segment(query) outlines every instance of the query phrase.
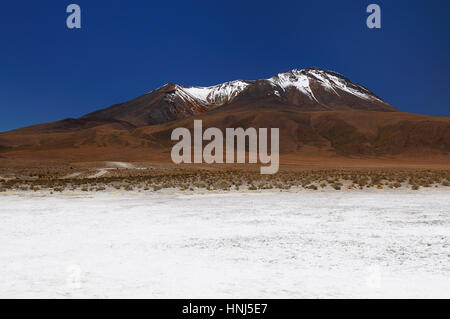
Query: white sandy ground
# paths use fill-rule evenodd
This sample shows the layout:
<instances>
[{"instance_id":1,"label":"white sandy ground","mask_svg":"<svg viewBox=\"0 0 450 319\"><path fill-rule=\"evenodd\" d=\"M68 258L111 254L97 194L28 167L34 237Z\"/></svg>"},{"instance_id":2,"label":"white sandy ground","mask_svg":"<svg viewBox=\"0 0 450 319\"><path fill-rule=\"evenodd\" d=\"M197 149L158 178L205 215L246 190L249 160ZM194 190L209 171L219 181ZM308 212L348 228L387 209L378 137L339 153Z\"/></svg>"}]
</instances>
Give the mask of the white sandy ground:
<instances>
[{"instance_id":1,"label":"white sandy ground","mask_svg":"<svg viewBox=\"0 0 450 319\"><path fill-rule=\"evenodd\" d=\"M20 195L0 195L0 298L6 298L92 298L223 298L358 298L381 297L408 298L425 297L450 298L450 190L435 189L416 192L403 190L391 191L324 191L244 193L203 194L167 194L111 193L59 195L46 196L27 193Z\"/></svg>"}]
</instances>

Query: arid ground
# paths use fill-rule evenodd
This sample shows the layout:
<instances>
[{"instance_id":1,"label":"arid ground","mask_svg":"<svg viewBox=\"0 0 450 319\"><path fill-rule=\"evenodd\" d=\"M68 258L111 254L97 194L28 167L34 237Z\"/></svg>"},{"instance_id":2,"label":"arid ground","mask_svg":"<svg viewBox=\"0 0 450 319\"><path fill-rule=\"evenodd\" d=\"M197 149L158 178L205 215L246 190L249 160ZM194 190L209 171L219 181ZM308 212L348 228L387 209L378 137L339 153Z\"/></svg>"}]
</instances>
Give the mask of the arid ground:
<instances>
[{"instance_id":1,"label":"arid ground","mask_svg":"<svg viewBox=\"0 0 450 319\"><path fill-rule=\"evenodd\" d=\"M324 189L232 191L183 191L166 189L155 192L141 189L92 192L17 192L0 194L0 241L2 245L0 252L0 297L17 298L302 298L450 298L449 227L450 188L423 188L419 192L409 189L388 189L383 182L383 189L371 188L336 191L328 186Z\"/></svg>"},{"instance_id":2,"label":"arid ground","mask_svg":"<svg viewBox=\"0 0 450 319\"><path fill-rule=\"evenodd\" d=\"M274 175L260 175L259 165L205 165L178 165L167 163L129 162L86 162L82 163L42 162L22 162L9 163L9 167L0 168L0 192L10 192L23 191L56 193L80 191L85 192L94 192L114 189L119 190L147 192L154 192L164 189L171 189L183 191L253 191L271 189L285 190L294 189L298 191L307 190L323 190L332 189L337 191L373 189L407 189L418 190L428 188L445 188L450 186L450 168L446 165L432 164L425 162L407 163L377 160L369 162L359 160L335 161L311 160L305 159L302 165L282 165L279 172Z\"/></svg>"}]
</instances>

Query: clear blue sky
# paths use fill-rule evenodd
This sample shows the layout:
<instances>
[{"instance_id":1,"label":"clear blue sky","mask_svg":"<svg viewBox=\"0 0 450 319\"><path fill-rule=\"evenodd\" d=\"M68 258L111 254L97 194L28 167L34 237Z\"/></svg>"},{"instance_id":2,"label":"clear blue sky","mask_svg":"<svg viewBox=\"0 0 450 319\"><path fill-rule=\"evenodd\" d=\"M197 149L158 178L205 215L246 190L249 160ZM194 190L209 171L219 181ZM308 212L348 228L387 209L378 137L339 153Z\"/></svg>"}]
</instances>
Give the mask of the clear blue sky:
<instances>
[{"instance_id":1,"label":"clear blue sky","mask_svg":"<svg viewBox=\"0 0 450 319\"><path fill-rule=\"evenodd\" d=\"M428 114L450 116L449 90L450 84L450 1L401 0L285 1L244 0L210 1L187 0L183 1L53 0L15 1L7 0L0 4L0 131L71 117L77 117L100 108L131 99L171 81L184 85L211 85L230 80L266 78L283 71L314 66L336 71L366 86L387 101L405 111ZM82 30L70 30L66 28L66 5L76 3L82 7ZM371 30L366 27L366 6L371 3L378 3L382 9L382 30Z\"/></svg>"}]
</instances>

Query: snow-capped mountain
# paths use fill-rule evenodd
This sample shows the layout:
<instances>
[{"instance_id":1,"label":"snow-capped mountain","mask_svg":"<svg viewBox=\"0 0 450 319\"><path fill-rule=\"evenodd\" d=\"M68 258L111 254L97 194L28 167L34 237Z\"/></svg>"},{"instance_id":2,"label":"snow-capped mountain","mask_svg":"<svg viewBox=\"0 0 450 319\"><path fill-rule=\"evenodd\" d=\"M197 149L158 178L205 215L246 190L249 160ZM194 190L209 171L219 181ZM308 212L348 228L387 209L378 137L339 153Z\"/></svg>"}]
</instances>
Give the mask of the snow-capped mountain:
<instances>
[{"instance_id":1,"label":"snow-capped mountain","mask_svg":"<svg viewBox=\"0 0 450 319\"><path fill-rule=\"evenodd\" d=\"M278 74L267 80L274 86L275 94L280 96L289 89L293 88L307 95L310 99L320 103L316 97L312 88L314 83L316 83L326 90L335 95L340 96L339 91L351 94L365 100L384 102L374 95L374 94L364 87L360 85L354 84L340 74L315 68L310 69L302 70L295 69L288 72Z\"/></svg>"},{"instance_id":2,"label":"snow-capped mountain","mask_svg":"<svg viewBox=\"0 0 450 319\"><path fill-rule=\"evenodd\" d=\"M267 90L266 95L275 95L279 97L285 96L289 90L295 90L306 96L312 101L321 104L322 102L316 97L314 92L320 87L326 90L330 93L340 97L343 92L368 101L384 102L363 86L355 84L351 82L340 74L315 68L308 69L295 69L284 73L280 73L268 79L262 80L258 80L259 83L266 81L272 86L272 90ZM188 102L195 103L208 107L220 106L230 102L246 90L249 86L253 85L258 81L245 81L238 80L208 87L200 87L196 86L190 87L184 87L176 84L175 91L170 93L169 96L177 96L184 99Z\"/></svg>"},{"instance_id":3,"label":"snow-capped mountain","mask_svg":"<svg viewBox=\"0 0 450 319\"><path fill-rule=\"evenodd\" d=\"M188 86L183 86L173 83L169 83L132 101L117 105L89 114L83 118L112 119L126 121L137 126L159 124L207 112L217 108L236 105L258 107L270 107L291 106L307 111L357 109L380 111L396 111L396 109L378 97L368 89L360 85L353 83L348 79L337 73L316 68L296 69L276 75L270 78L251 81L236 80L208 87Z\"/></svg>"},{"instance_id":4,"label":"snow-capped mountain","mask_svg":"<svg viewBox=\"0 0 450 319\"><path fill-rule=\"evenodd\" d=\"M381 156L383 160L388 156L404 159L427 160L435 156L438 163L448 162L450 151L450 119L401 112L364 87L354 83L340 74L315 68L280 73L270 78L251 81L238 80L208 87L185 86L169 83L131 101L109 107L76 119L69 119L32 126L0 134L0 158L27 158L34 162L37 158L92 161L163 161L170 160L170 153L173 143L171 136L174 129L181 127L192 128L193 119L202 119L204 127L231 128L280 128L280 154L291 156L289 162L313 157L314 161L339 157L366 158Z\"/></svg>"}]
</instances>

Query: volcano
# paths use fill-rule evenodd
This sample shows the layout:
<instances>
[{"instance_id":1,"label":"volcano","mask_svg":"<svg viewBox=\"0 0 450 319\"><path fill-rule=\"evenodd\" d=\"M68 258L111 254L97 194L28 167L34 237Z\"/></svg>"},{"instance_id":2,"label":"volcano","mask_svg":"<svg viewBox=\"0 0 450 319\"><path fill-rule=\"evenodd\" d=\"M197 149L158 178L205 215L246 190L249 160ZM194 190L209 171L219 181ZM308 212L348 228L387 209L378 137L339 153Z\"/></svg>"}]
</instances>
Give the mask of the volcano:
<instances>
[{"instance_id":1,"label":"volcano","mask_svg":"<svg viewBox=\"0 0 450 319\"><path fill-rule=\"evenodd\" d=\"M233 106L252 106L261 107L268 106L273 108L294 107L304 111L359 109L375 111L398 111L396 109L379 98L365 87L353 83L345 77L336 73L315 68L301 70L292 70L288 72L278 74L269 79L250 81L244 81L238 80L209 87L184 87L173 83L169 83L160 88L129 102L116 105L94 112L82 118L92 120L122 120L137 126L160 124L208 112L215 109Z\"/></svg>"},{"instance_id":2,"label":"volcano","mask_svg":"<svg viewBox=\"0 0 450 319\"><path fill-rule=\"evenodd\" d=\"M313 156L320 158L400 158L408 160L425 159L448 159L450 152L450 118L405 113L391 105L364 86L354 83L338 73L317 68L307 68L280 73L270 78L250 81L237 80L208 87L186 86L170 83L130 101L101 109L76 119L70 119L23 128L0 134L0 161L22 159L68 161L170 161L170 149L173 145L170 136L173 129L179 127L192 128L194 119L202 119L204 127L216 127L221 129L243 127L265 128L276 127L280 129L280 149L282 157L297 158Z\"/></svg>"}]
</instances>

